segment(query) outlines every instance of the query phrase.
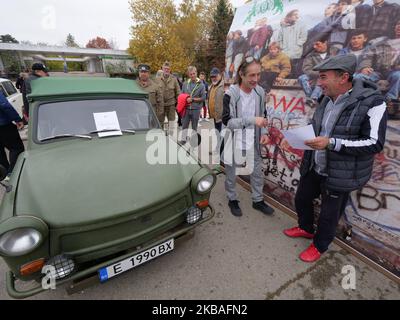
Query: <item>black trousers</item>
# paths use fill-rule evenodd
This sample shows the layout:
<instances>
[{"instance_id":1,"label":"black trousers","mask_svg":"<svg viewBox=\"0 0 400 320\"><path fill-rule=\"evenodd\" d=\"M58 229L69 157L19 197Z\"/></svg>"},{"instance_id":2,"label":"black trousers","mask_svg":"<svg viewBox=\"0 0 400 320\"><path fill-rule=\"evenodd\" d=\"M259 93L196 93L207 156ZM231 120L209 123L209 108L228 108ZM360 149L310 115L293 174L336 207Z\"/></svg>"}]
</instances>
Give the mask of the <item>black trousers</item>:
<instances>
[{"instance_id":1,"label":"black trousers","mask_svg":"<svg viewBox=\"0 0 400 320\"><path fill-rule=\"evenodd\" d=\"M298 219L299 227L304 230L310 233L314 233L314 205L313 200L317 198L321 195L322 199L320 213L317 224L317 229L313 240L315 246L320 253L327 251L329 246L334 239L339 220L344 212L349 196L349 192L335 192L326 189L326 178L318 174L313 170L301 177L295 199L295 203Z\"/></svg>"},{"instance_id":2,"label":"black trousers","mask_svg":"<svg viewBox=\"0 0 400 320\"><path fill-rule=\"evenodd\" d=\"M11 173L14 167L18 157L18 155L24 151L24 145L20 137L17 127L12 123L6 125L0 126L0 164L4 166L7 169L8 173ZM5 149L9 150L9 161L7 158L6 154Z\"/></svg>"}]
</instances>

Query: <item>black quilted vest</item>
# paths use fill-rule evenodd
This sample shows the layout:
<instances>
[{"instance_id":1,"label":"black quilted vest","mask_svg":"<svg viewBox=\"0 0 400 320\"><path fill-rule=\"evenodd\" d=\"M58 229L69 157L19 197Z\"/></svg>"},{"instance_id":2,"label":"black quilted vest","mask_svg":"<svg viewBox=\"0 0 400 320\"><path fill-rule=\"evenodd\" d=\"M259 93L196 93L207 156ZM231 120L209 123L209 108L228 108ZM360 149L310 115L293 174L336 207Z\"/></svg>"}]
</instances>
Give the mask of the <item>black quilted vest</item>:
<instances>
[{"instance_id":1,"label":"black quilted vest","mask_svg":"<svg viewBox=\"0 0 400 320\"><path fill-rule=\"evenodd\" d=\"M370 135L370 126L369 117L367 114L370 108L381 104L385 101L376 85L370 82L356 79L353 83L353 90L342 112L337 119L332 131L331 137L351 140L367 139ZM374 160L374 153L370 152L356 155L327 150L327 173L326 186L328 190L346 192L348 192L359 189L365 185L371 177ZM330 99L325 96L317 108L311 122L313 125L316 136L319 136L325 108ZM305 151L300 171L302 176L314 168L314 151Z\"/></svg>"}]
</instances>

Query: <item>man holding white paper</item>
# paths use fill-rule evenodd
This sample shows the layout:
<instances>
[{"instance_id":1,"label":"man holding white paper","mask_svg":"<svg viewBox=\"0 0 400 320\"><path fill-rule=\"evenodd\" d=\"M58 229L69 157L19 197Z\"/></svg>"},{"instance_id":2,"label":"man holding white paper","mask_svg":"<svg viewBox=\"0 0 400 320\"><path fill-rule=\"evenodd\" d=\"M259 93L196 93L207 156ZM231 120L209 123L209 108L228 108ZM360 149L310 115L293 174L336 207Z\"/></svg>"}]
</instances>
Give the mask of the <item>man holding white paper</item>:
<instances>
[{"instance_id":1,"label":"man holding white paper","mask_svg":"<svg viewBox=\"0 0 400 320\"><path fill-rule=\"evenodd\" d=\"M316 262L328 248L334 238L339 220L346 207L350 192L361 188L367 183L371 176L374 160L374 155L382 151L385 141L387 118L386 104L383 97L375 84L361 79L353 79L357 61L354 55L332 57L316 66L314 70L319 71L318 85L323 89L324 98L316 110L312 120L312 125L317 136L316 138L305 141L305 145L313 149L305 151L300 171L301 176L295 199L295 204L298 217L298 226L284 231L285 235L294 238L300 237L313 239L313 243L304 251L300 255L300 259L306 262ZM314 208L313 201L321 195L322 200L320 213L315 234L314 232ZM283 148L287 147L289 141L284 141Z\"/></svg>"},{"instance_id":2,"label":"man holding white paper","mask_svg":"<svg viewBox=\"0 0 400 320\"><path fill-rule=\"evenodd\" d=\"M309 126L300 127L292 129L286 130L281 130L281 131L284 136L286 140L292 147L296 149L307 150L312 150L312 148L306 145L305 142L306 140L310 140L315 138L315 135L314 130L312 125L307 125Z\"/></svg>"}]
</instances>

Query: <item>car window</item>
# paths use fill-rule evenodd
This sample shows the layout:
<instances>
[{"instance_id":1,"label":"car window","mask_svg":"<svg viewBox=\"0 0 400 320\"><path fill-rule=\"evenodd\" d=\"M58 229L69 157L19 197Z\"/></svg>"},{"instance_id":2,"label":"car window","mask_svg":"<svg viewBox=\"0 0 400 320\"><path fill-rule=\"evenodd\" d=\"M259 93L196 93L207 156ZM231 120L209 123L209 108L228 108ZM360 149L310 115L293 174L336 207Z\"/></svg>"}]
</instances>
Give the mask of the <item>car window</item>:
<instances>
[{"instance_id":1,"label":"car window","mask_svg":"<svg viewBox=\"0 0 400 320\"><path fill-rule=\"evenodd\" d=\"M4 88L3 87L1 83L0 85L0 92L6 97L8 97L8 95Z\"/></svg>"},{"instance_id":2,"label":"car window","mask_svg":"<svg viewBox=\"0 0 400 320\"><path fill-rule=\"evenodd\" d=\"M84 135L97 130L95 120L94 114L115 111L117 115L118 120L121 130L148 130L160 127L153 112L150 105L143 100L123 99L104 99L102 100L87 100L46 103L39 106L38 110L37 133L37 139L41 141L47 138L65 134L78 135Z\"/></svg>"},{"instance_id":3,"label":"car window","mask_svg":"<svg viewBox=\"0 0 400 320\"><path fill-rule=\"evenodd\" d=\"M14 86L11 81L7 81L2 83L4 88L10 96L16 93L17 93L17 91L15 87Z\"/></svg>"}]
</instances>

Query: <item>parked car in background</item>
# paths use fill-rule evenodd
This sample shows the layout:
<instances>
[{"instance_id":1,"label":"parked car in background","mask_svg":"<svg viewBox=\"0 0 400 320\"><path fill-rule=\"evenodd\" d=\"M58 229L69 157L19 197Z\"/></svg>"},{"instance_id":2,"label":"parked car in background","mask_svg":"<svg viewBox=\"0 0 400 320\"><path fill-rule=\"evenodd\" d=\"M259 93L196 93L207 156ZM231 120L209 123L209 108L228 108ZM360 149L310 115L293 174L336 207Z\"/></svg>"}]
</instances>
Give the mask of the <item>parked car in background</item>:
<instances>
[{"instance_id":1,"label":"parked car in background","mask_svg":"<svg viewBox=\"0 0 400 320\"><path fill-rule=\"evenodd\" d=\"M1 78L0 79L0 90L8 100L13 107L15 108L19 115L23 118L23 112L22 114L23 106L23 98L22 93L19 92L11 81L7 79Z\"/></svg>"},{"instance_id":2,"label":"parked car in background","mask_svg":"<svg viewBox=\"0 0 400 320\"><path fill-rule=\"evenodd\" d=\"M7 291L13 298L24 298L46 290L41 284L30 290L17 289L17 280L37 280L40 284L47 275L42 270L53 270L51 274L57 285L95 276L102 282L173 250L175 242L200 224L212 218L214 210L209 203L210 193L216 182L215 174L163 131L146 94L133 81L122 79L96 78L41 78L32 83L32 94L28 96L31 114L27 150L19 156L0 207L0 254L10 269L7 275ZM174 148L189 160L185 163L153 164L147 160L147 150L155 144L147 138L150 131L158 135L158 144Z\"/></svg>"}]
</instances>

